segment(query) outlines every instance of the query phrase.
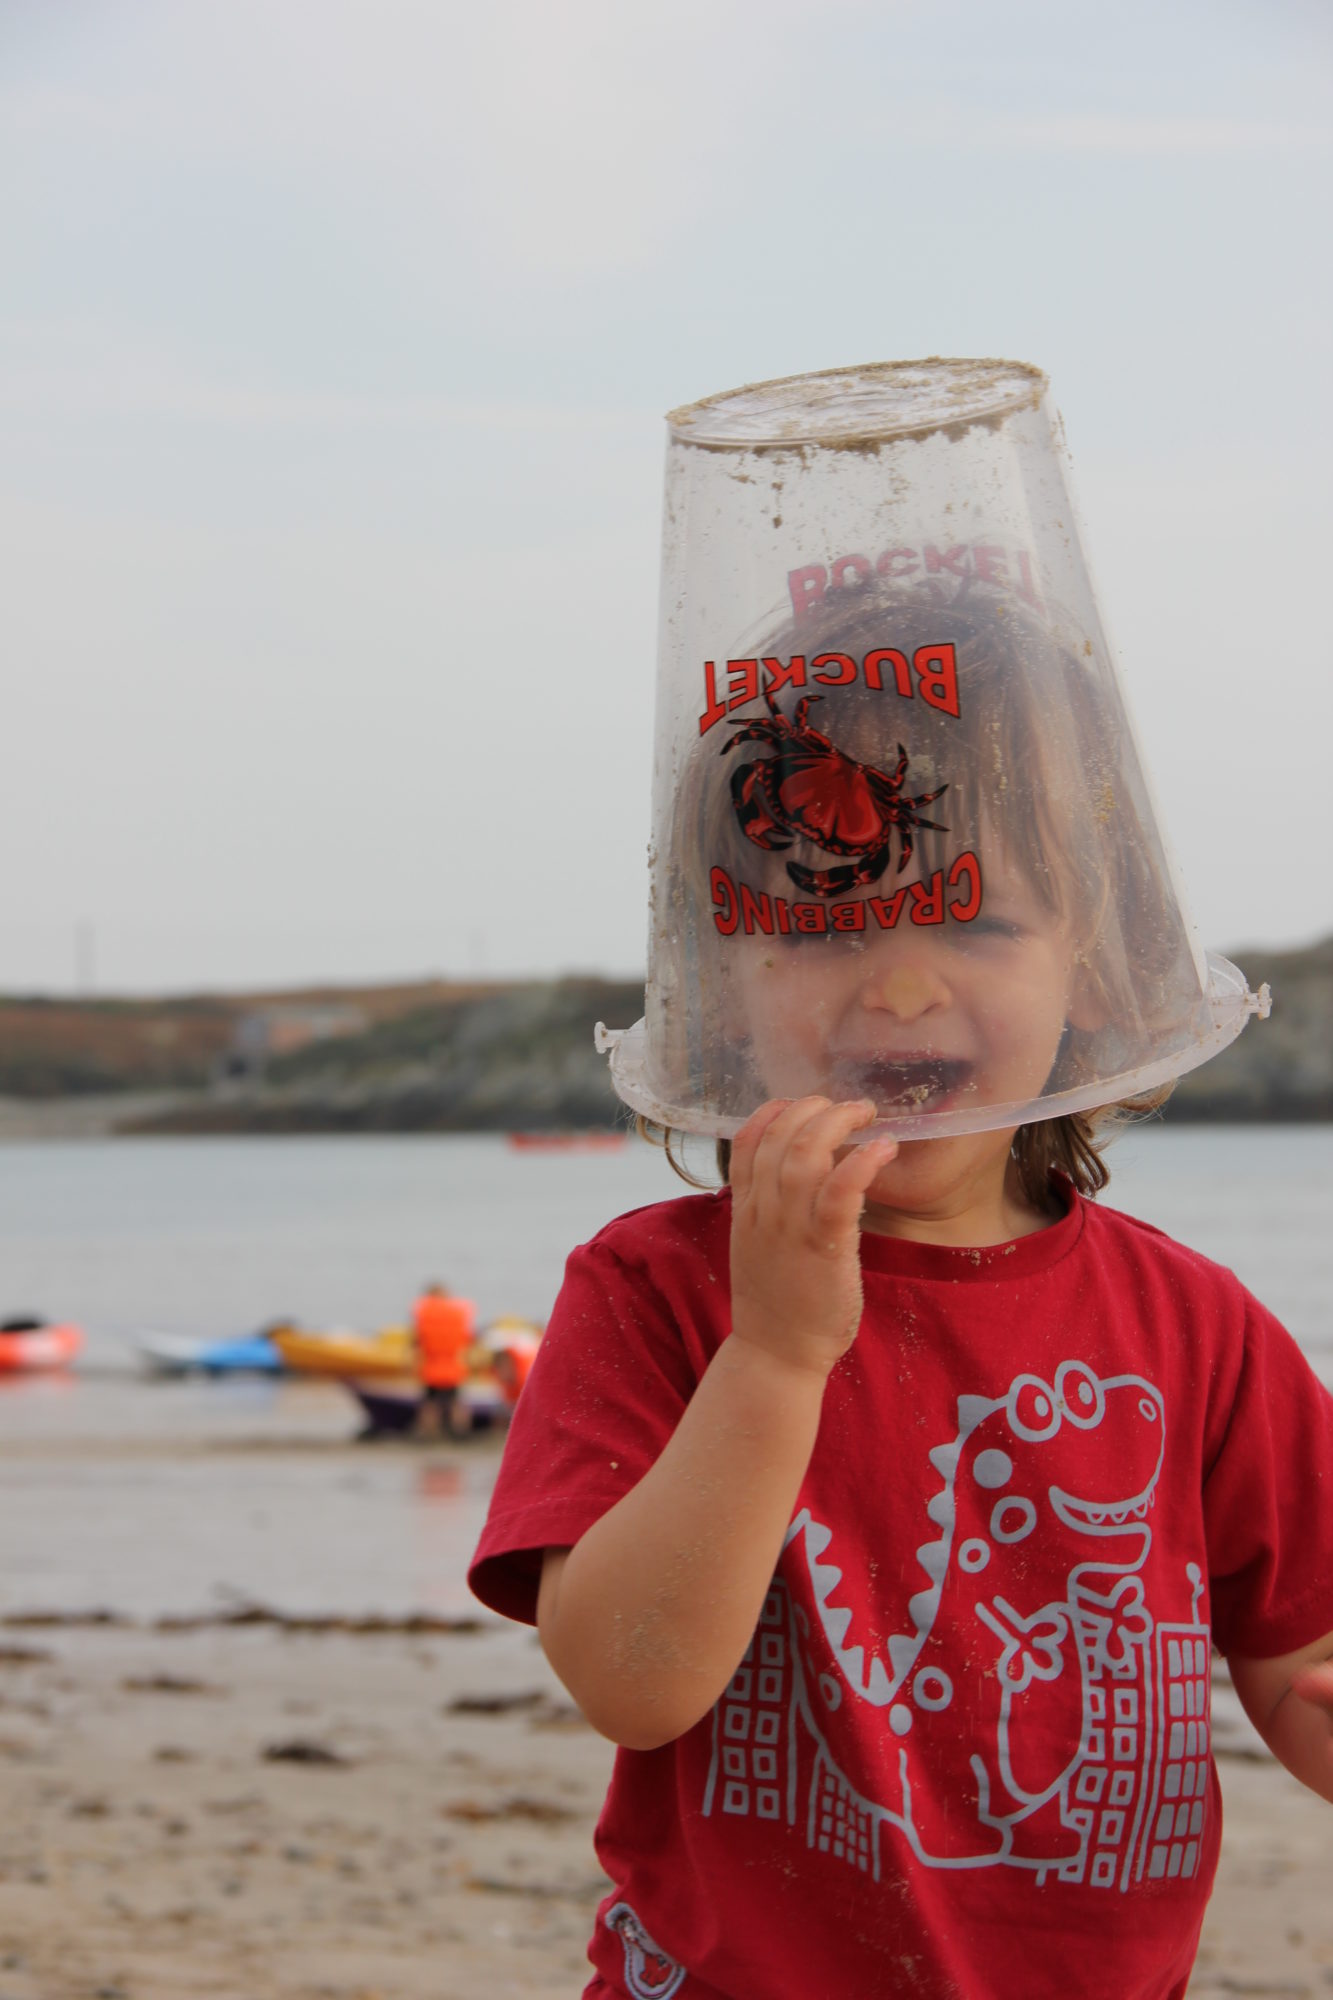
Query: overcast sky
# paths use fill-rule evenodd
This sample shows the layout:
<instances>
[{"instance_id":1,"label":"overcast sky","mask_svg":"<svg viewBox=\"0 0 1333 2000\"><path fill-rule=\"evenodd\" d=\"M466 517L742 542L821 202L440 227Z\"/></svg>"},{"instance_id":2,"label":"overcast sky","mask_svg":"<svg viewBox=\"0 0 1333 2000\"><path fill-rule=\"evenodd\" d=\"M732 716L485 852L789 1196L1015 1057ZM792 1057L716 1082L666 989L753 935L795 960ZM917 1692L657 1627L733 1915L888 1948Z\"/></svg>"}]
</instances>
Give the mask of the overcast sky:
<instances>
[{"instance_id":1,"label":"overcast sky","mask_svg":"<svg viewBox=\"0 0 1333 2000\"><path fill-rule=\"evenodd\" d=\"M664 410L748 379L933 353L1013 355L1045 367L1067 427L1094 573L1201 932L1214 947L1304 942L1332 928L1330 635L1333 15L1321 0L1096 0L742 0L224 0L0 0L0 640L5 750L0 798L0 989L135 991L445 974L642 970Z\"/></svg>"}]
</instances>

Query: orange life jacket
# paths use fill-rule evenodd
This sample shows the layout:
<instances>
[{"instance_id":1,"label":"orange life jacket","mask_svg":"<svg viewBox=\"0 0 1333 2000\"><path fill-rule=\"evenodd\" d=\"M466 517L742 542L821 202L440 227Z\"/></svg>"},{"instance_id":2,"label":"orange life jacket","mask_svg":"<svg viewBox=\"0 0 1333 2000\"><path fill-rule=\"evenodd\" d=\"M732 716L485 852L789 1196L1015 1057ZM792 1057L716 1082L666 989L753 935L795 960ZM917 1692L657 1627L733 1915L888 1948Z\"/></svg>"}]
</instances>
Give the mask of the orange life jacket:
<instances>
[{"instance_id":1,"label":"orange life jacket","mask_svg":"<svg viewBox=\"0 0 1333 2000\"><path fill-rule=\"evenodd\" d=\"M503 1351L511 1362L512 1374L502 1384L506 1402L512 1407L517 1401L520 1393L526 1382L536 1356L538 1340L519 1336L505 1345Z\"/></svg>"},{"instance_id":2,"label":"orange life jacket","mask_svg":"<svg viewBox=\"0 0 1333 2000\"><path fill-rule=\"evenodd\" d=\"M418 1375L427 1387L458 1387L465 1381L467 1374L466 1354L473 1341L475 1309L471 1301L451 1296L426 1293L413 1306L413 1326L416 1339Z\"/></svg>"}]
</instances>

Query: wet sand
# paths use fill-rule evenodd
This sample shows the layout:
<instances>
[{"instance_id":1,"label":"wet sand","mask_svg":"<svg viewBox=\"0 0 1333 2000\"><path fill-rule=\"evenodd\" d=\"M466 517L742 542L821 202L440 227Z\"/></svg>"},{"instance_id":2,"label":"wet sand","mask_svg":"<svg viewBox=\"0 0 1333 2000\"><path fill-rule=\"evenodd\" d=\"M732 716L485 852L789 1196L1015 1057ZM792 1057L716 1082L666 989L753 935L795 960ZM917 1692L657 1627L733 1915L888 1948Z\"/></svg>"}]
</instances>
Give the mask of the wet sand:
<instances>
[{"instance_id":1,"label":"wet sand","mask_svg":"<svg viewBox=\"0 0 1333 2000\"><path fill-rule=\"evenodd\" d=\"M530 1634L481 1619L419 1631L255 1623L0 1624L0 1764L6 1808L0 1826L0 2000L501 2000L573 2000L585 1981L585 1943L603 1882L590 1845L611 1752L571 1708ZM1315 1996L1333 1991L1330 1811L1254 1750L1219 1690L1219 1737L1228 1822L1222 1867L1191 1995Z\"/></svg>"}]
</instances>

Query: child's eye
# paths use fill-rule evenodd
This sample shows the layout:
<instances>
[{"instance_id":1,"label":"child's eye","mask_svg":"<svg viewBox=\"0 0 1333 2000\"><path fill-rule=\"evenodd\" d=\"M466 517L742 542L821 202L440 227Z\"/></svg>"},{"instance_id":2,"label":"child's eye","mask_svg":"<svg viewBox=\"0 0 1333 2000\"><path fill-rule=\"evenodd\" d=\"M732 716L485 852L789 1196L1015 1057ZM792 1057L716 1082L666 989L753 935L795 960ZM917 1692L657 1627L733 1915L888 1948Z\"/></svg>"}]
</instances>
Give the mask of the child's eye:
<instances>
[{"instance_id":1,"label":"child's eye","mask_svg":"<svg viewBox=\"0 0 1333 2000\"><path fill-rule=\"evenodd\" d=\"M1024 934L1022 926L1014 920L982 914L966 924L958 924L952 927L951 934L953 942L964 947L970 942L974 943L997 940L1016 943Z\"/></svg>"},{"instance_id":2,"label":"child's eye","mask_svg":"<svg viewBox=\"0 0 1333 2000\"><path fill-rule=\"evenodd\" d=\"M789 932L777 934L774 939L775 944L787 949L795 948L807 950L826 946L842 934L832 930L816 931L808 931L792 928Z\"/></svg>"}]
</instances>

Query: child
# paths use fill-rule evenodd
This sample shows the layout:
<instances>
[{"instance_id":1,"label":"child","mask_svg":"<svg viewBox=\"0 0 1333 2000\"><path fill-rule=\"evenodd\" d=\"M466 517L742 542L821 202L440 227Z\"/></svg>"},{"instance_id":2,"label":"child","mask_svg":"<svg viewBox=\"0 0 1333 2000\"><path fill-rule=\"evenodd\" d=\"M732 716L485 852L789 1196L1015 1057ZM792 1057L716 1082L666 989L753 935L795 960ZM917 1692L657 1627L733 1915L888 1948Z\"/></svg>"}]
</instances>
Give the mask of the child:
<instances>
[{"instance_id":1,"label":"child","mask_svg":"<svg viewBox=\"0 0 1333 2000\"><path fill-rule=\"evenodd\" d=\"M913 711L910 761L871 676L823 685L819 710L763 689L701 747L678 786L667 883L711 882L716 926L735 947L718 977L715 1049L676 1050L715 1094L745 1085L766 1098L721 1153L730 1186L624 1215L575 1253L513 1427L471 1581L484 1602L538 1626L547 1657L595 1727L621 1746L596 1845L613 1887L597 1913L588 1996L681 1994L684 2000L1067 1995L1156 2000L1185 1993L1219 1846L1221 1805L1208 1739L1209 1644L1221 1649L1255 1725L1296 1776L1333 1801L1333 1403L1285 1332L1227 1271L1089 1198L1107 1181L1089 1103L1155 1013L1188 944L1152 841L1127 842L1106 800L1108 714L1066 653L1014 610L975 600L954 615L958 683L938 725ZM803 657L864 662L867 639L910 657L928 599L864 588L802 623ZM881 801L885 838L866 862L834 818L797 820L800 786L835 758ZM934 1115L945 1136L897 1140L883 1126ZM792 647L755 650L790 681ZM1038 659L1021 692L1005 650ZM900 889L922 921L884 921ZM818 929L793 916L800 898L826 912Z\"/></svg>"}]
</instances>

